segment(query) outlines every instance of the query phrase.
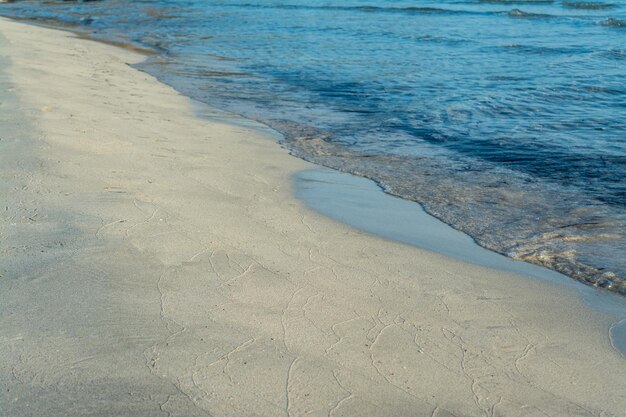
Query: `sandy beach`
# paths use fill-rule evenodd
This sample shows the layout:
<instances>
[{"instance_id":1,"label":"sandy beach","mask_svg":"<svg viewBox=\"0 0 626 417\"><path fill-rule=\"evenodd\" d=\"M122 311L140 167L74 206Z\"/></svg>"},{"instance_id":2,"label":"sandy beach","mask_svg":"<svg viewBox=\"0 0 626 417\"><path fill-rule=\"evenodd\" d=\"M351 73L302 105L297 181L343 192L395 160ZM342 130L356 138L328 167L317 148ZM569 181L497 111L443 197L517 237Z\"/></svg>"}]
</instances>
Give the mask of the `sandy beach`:
<instances>
[{"instance_id":1,"label":"sandy beach","mask_svg":"<svg viewBox=\"0 0 626 417\"><path fill-rule=\"evenodd\" d=\"M424 250L369 235L315 213L294 197L293 175L316 166L291 156L279 146L270 130L194 103L154 78L129 66L144 59L141 54L56 31L0 19L0 415L10 417L99 416L289 416L459 416L623 416L626 409L626 360L611 345L607 330L614 319L588 308L572 288L464 263Z\"/></svg>"}]
</instances>

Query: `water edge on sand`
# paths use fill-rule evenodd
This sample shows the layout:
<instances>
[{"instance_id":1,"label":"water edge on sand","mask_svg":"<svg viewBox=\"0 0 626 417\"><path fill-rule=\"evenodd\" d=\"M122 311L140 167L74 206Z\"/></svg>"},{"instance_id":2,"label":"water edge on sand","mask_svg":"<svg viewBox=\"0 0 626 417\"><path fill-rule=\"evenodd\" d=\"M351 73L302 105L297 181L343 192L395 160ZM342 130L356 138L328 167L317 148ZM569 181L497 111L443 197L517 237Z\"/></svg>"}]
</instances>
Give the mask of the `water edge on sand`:
<instances>
[{"instance_id":1,"label":"water edge on sand","mask_svg":"<svg viewBox=\"0 0 626 417\"><path fill-rule=\"evenodd\" d=\"M387 194L371 180L327 168L321 168L299 172L294 176L295 192L297 197L303 200L307 207L336 220L372 234L425 249L473 264L522 275L530 279L542 279L575 289L590 307L615 317L615 321L608 330L614 348L626 357L626 304L622 296L587 286L555 271L536 265L521 261L517 261L491 251L480 246L469 236L455 229L425 212L419 204Z\"/></svg>"}]
</instances>

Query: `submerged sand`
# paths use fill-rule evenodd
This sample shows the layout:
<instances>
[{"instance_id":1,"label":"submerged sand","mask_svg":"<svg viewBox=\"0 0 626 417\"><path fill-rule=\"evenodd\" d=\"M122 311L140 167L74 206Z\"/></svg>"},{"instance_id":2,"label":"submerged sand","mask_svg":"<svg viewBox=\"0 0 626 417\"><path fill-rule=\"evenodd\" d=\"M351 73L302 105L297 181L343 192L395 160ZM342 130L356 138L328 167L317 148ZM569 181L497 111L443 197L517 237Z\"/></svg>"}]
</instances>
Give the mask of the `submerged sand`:
<instances>
[{"instance_id":1,"label":"submerged sand","mask_svg":"<svg viewBox=\"0 0 626 417\"><path fill-rule=\"evenodd\" d=\"M0 191L0 416L460 416L622 416L626 407L626 360L612 348L607 331L611 318L585 308L573 289L472 265L356 231L306 209L292 194L292 174L313 166L288 155L267 132L244 121L215 113L214 121L198 118L190 101L167 86L127 65L143 59L133 52L73 37L67 33L0 20L0 50L10 61L1 72Z\"/></svg>"}]
</instances>

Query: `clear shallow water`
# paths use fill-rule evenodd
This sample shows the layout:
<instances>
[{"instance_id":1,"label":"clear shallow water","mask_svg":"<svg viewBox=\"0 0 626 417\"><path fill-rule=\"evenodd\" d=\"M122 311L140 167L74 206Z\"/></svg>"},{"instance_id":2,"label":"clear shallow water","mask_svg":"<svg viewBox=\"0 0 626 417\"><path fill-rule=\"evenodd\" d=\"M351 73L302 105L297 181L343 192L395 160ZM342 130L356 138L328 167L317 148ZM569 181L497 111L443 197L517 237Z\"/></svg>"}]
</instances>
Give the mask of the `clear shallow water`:
<instances>
[{"instance_id":1,"label":"clear shallow water","mask_svg":"<svg viewBox=\"0 0 626 417\"><path fill-rule=\"evenodd\" d=\"M626 293L622 279L626 277L626 1L497 0L383 1L254 0L236 1L127 1L105 0L88 2L22 1L0 5L0 14L74 26L101 38L136 43L158 51L139 67L197 99L263 122L285 134L284 144L300 157L377 180L389 193L420 202L427 211L473 237L481 245L514 258L541 264L583 281Z\"/></svg>"}]
</instances>

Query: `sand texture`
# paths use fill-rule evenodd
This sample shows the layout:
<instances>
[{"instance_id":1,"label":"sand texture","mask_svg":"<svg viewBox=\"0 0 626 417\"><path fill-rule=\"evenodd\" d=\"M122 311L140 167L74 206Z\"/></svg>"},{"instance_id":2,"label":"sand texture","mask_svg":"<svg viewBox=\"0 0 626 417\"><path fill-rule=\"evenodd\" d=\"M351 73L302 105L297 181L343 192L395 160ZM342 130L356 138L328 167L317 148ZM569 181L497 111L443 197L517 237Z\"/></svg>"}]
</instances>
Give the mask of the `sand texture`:
<instances>
[{"instance_id":1,"label":"sand texture","mask_svg":"<svg viewBox=\"0 0 626 417\"><path fill-rule=\"evenodd\" d=\"M612 349L606 331L611 319L585 307L573 289L466 264L409 246L372 237L311 212L293 197L292 174L313 166L288 155L266 131L233 117L197 118L192 102L149 76L128 66L144 58L133 52L77 38L63 32L0 20L0 119L0 415L13 417L98 416L242 416L356 416L360 417L445 416L626 416L626 360Z\"/></svg>"}]
</instances>

